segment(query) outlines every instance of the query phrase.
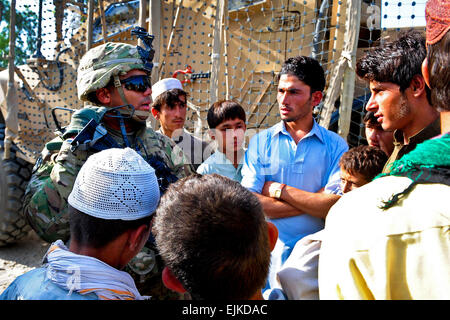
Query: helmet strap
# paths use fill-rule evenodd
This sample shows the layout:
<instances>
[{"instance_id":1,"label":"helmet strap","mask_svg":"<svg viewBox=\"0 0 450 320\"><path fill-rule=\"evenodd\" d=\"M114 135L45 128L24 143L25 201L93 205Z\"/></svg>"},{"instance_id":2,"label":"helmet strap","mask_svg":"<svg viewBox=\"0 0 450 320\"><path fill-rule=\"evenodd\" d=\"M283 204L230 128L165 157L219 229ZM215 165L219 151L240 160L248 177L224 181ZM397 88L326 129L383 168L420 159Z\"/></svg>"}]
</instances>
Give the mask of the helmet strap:
<instances>
[{"instance_id":1,"label":"helmet strap","mask_svg":"<svg viewBox=\"0 0 450 320\"><path fill-rule=\"evenodd\" d=\"M131 147L131 146L128 140L127 135L127 134L123 117L119 117L119 118L120 127L122 135L122 137L124 141L125 147ZM120 112L121 111L116 110L116 111L118 115L119 116L121 115Z\"/></svg>"},{"instance_id":2,"label":"helmet strap","mask_svg":"<svg viewBox=\"0 0 450 320\"><path fill-rule=\"evenodd\" d=\"M117 89L120 97L121 97L122 101L124 104L124 105L128 105L128 103L125 97L124 93L123 88L118 75L115 75L113 76L114 80L114 85Z\"/></svg>"},{"instance_id":3,"label":"helmet strap","mask_svg":"<svg viewBox=\"0 0 450 320\"><path fill-rule=\"evenodd\" d=\"M124 120L119 110L116 110L119 119L120 127L122 135L125 145L125 147L130 147L130 144L127 138L127 135ZM114 86L116 87L124 105L128 105L128 103L125 97L123 89L118 75L114 75Z\"/></svg>"}]
</instances>

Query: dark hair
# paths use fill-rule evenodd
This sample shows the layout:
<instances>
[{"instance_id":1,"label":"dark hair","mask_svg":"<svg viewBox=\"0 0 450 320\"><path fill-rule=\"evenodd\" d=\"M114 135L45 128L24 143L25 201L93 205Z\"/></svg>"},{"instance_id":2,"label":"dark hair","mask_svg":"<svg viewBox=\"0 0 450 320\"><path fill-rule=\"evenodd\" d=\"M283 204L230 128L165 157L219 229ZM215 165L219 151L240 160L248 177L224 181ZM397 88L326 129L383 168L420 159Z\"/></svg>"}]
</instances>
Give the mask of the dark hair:
<instances>
[{"instance_id":1,"label":"dark hair","mask_svg":"<svg viewBox=\"0 0 450 320\"><path fill-rule=\"evenodd\" d=\"M428 45L428 51L427 55L429 75L429 80L431 88L431 97L432 105L440 111L450 111L450 32L447 32L440 41L432 45Z\"/></svg>"},{"instance_id":2,"label":"dark hair","mask_svg":"<svg viewBox=\"0 0 450 320\"><path fill-rule=\"evenodd\" d=\"M369 111L364 115L363 122L366 128L367 127L372 128L381 127L381 124L378 122L374 112L373 111Z\"/></svg>"},{"instance_id":3,"label":"dark hair","mask_svg":"<svg viewBox=\"0 0 450 320\"><path fill-rule=\"evenodd\" d=\"M99 105L102 103L98 100L96 93L96 91L92 91L90 92L86 95L88 101L94 104Z\"/></svg>"},{"instance_id":4,"label":"dark hair","mask_svg":"<svg viewBox=\"0 0 450 320\"><path fill-rule=\"evenodd\" d=\"M108 244L126 231L131 229L135 229L142 225L149 225L153 216L150 216L136 220L129 221L119 220L109 220L97 218L86 214L68 205L70 232L71 238L73 239L82 246L86 246L96 248L101 248Z\"/></svg>"},{"instance_id":5,"label":"dark hair","mask_svg":"<svg viewBox=\"0 0 450 320\"><path fill-rule=\"evenodd\" d=\"M400 34L397 40L387 42L383 45L367 51L365 55L358 60L356 66L356 74L362 79L366 81L390 82L399 85L401 93L409 87L414 76L418 75L422 76L421 69L422 63L426 56L425 37L419 31L413 30L409 30ZM430 89L427 87L425 88L428 101L431 103L430 96Z\"/></svg>"},{"instance_id":6,"label":"dark hair","mask_svg":"<svg viewBox=\"0 0 450 320\"><path fill-rule=\"evenodd\" d=\"M340 168L352 174L361 174L367 181L371 181L377 175L382 172L384 166L388 159L386 153L379 148L373 146L361 145L360 146L354 147L344 153L340 159L339 164Z\"/></svg>"},{"instance_id":7,"label":"dark hair","mask_svg":"<svg viewBox=\"0 0 450 320\"><path fill-rule=\"evenodd\" d=\"M97 95L97 90L89 92L86 96L86 97L88 101L97 105L101 105L102 103L98 100ZM107 88L111 93L111 90L115 87L114 82L114 77L111 76L109 81L108 82L103 88Z\"/></svg>"},{"instance_id":8,"label":"dark hair","mask_svg":"<svg viewBox=\"0 0 450 320\"><path fill-rule=\"evenodd\" d=\"M187 93L181 89L175 88L176 89L171 89L164 92L157 96L158 97L154 100L152 104L152 108L154 108L159 111L161 111L161 107L165 104L171 109L174 108L176 103L181 103L180 96L185 96L183 97L187 98Z\"/></svg>"},{"instance_id":9,"label":"dark hair","mask_svg":"<svg viewBox=\"0 0 450 320\"><path fill-rule=\"evenodd\" d=\"M318 91L323 91L325 87L325 78L324 71L322 67L318 61L310 57L302 56L298 56L287 59L284 63L278 76L278 81L283 74L293 75L303 82L311 88L311 93Z\"/></svg>"},{"instance_id":10,"label":"dark hair","mask_svg":"<svg viewBox=\"0 0 450 320\"><path fill-rule=\"evenodd\" d=\"M238 182L216 174L194 174L171 184L163 196L156 213L153 230L159 251L165 263L194 299L247 300L263 287L267 276L270 263L270 252L267 226L262 207L256 196Z\"/></svg>"},{"instance_id":11,"label":"dark hair","mask_svg":"<svg viewBox=\"0 0 450 320\"><path fill-rule=\"evenodd\" d=\"M227 120L232 120L238 118L246 122L246 116L245 111L241 105L234 101L230 100L222 100L212 104L212 105L208 111L207 116L207 121L210 129L214 129L223 122Z\"/></svg>"}]
</instances>

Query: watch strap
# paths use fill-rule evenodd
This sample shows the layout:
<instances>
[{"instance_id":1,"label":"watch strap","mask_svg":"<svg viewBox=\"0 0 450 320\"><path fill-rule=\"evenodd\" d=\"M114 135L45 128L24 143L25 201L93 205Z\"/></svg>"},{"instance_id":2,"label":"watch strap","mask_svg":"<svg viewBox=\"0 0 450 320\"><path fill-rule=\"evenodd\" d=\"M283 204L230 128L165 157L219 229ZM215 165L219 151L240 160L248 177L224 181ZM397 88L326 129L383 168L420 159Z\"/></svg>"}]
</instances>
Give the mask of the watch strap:
<instances>
[{"instance_id":1,"label":"watch strap","mask_svg":"<svg viewBox=\"0 0 450 320\"><path fill-rule=\"evenodd\" d=\"M284 184L281 184L277 190L275 192L275 198L279 199L280 197L281 199L281 194L283 190L286 185L287 184L282 183Z\"/></svg>"}]
</instances>

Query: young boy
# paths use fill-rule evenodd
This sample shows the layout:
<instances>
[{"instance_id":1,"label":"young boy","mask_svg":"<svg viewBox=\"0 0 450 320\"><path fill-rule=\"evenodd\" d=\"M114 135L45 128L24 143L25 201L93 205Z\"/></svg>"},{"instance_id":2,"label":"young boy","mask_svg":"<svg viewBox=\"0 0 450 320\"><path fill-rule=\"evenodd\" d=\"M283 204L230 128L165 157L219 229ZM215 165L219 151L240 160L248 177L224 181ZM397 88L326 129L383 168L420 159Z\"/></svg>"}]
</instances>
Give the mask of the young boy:
<instances>
[{"instance_id":1,"label":"young boy","mask_svg":"<svg viewBox=\"0 0 450 320\"><path fill-rule=\"evenodd\" d=\"M344 153L339 162L341 173L341 189L342 193L346 193L354 189L362 186L373 180L378 174L382 172L384 166L388 158L385 152L379 148L372 146L361 145L350 149L350 150Z\"/></svg>"},{"instance_id":2,"label":"young boy","mask_svg":"<svg viewBox=\"0 0 450 320\"><path fill-rule=\"evenodd\" d=\"M298 300L319 300L318 281L318 262L322 240L326 231L322 230L313 234L307 236L299 240L296 244L291 254L277 274L277 278L279 283L278 288L272 290L268 298L271 300L281 299ZM341 192L346 193L351 191L368 183L376 176L381 173L388 157L384 151L379 148L365 145L363 145L352 148L343 154L339 162L341 173Z\"/></svg>"},{"instance_id":3,"label":"young boy","mask_svg":"<svg viewBox=\"0 0 450 320\"><path fill-rule=\"evenodd\" d=\"M197 173L204 174L216 173L241 183L242 177L241 172L242 164L242 160L244 153L243 144L246 128L246 115L242 106L235 102L230 100L223 100L213 104L209 110L207 116L207 120L210 130L210 136L217 144L217 148L216 152L203 162L197 169Z\"/></svg>"},{"instance_id":4,"label":"young boy","mask_svg":"<svg viewBox=\"0 0 450 320\"><path fill-rule=\"evenodd\" d=\"M394 149L393 136L394 131L387 131L383 129L381 125L377 120L373 111L368 111L363 119L364 124L365 128L365 135L368 145L377 147L383 150L387 154L388 158L392 153Z\"/></svg>"},{"instance_id":5,"label":"young boy","mask_svg":"<svg viewBox=\"0 0 450 320\"><path fill-rule=\"evenodd\" d=\"M265 219L261 204L255 195L239 183L223 176L216 174L201 175L194 174L170 185L159 204L153 229L160 254L165 263L161 278L167 287L182 294L188 293L193 300L211 300L215 301L232 300L262 300L261 290L267 277L270 263L270 252L274 248L278 234L276 227Z\"/></svg>"}]
</instances>

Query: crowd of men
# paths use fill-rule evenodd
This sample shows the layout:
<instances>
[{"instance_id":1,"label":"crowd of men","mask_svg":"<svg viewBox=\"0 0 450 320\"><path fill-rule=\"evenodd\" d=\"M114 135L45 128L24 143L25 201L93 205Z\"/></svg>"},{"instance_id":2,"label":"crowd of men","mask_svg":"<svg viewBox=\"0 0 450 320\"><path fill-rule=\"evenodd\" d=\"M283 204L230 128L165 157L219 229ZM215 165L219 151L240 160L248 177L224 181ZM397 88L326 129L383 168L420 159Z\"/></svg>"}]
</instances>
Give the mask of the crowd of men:
<instances>
[{"instance_id":1,"label":"crowd of men","mask_svg":"<svg viewBox=\"0 0 450 320\"><path fill-rule=\"evenodd\" d=\"M62 135L47 143L35 168L24 199L23 215L40 237L51 243L41 267L20 276L0 295L0 299L90 299L213 299L236 300L261 299L450 299L450 240L449 233L450 210L445 199L450 196L450 0L428 0L426 7L426 37L416 31L408 31L368 52L357 61L356 74L369 85L371 94L364 119L368 144L349 149L344 138L318 125L313 116L313 109L322 101L325 84L324 70L317 60L304 56L287 58L278 74L279 123L254 135L245 150L246 112L236 101L224 100L213 103L207 115L211 145L185 130L188 95L176 78L163 79L152 85L150 79L152 50L121 43L106 43L88 51L79 63L77 83L78 97L89 104L75 113ZM155 131L145 124L150 113L159 121L160 129Z\"/></svg>"}]
</instances>

